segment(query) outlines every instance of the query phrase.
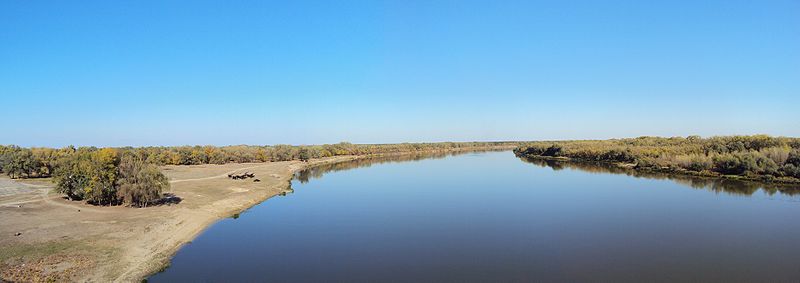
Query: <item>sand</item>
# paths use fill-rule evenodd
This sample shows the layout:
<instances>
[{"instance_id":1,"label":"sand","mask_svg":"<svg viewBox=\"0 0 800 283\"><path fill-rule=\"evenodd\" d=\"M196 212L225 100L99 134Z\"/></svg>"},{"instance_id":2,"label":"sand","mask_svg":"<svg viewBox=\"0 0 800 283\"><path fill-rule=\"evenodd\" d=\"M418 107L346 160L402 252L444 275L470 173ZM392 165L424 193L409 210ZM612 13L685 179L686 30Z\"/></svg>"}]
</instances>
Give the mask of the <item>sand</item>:
<instances>
[{"instance_id":1,"label":"sand","mask_svg":"<svg viewBox=\"0 0 800 283\"><path fill-rule=\"evenodd\" d=\"M357 159L351 155L302 162L298 161L240 164L177 166L165 166L161 168L171 181L171 192L182 199L180 203L146 208L114 207L99 207L67 200L51 191L53 183L46 179L19 181L0 177L0 278L10 281L27 281L136 282L167 266L170 259L181 246L189 242L206 228L220 219L229 217L271 197L288 190L293 173L313 165ZM261 182L253 182L253 179L233 180L226 177L228 173L253 172Z\"/></svg>"}]
</instances>

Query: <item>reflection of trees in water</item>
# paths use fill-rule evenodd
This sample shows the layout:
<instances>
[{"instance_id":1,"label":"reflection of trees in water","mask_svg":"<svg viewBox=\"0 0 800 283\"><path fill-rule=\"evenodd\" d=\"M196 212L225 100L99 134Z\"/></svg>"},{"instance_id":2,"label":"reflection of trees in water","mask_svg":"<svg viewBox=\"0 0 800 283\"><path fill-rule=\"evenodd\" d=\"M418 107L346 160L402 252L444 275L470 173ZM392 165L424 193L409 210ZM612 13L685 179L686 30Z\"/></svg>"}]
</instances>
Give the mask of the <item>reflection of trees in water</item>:
<instances>
[{"instance_id":1,"label":"reflection of trees in water","mask_svg":"<svg viewBox=\"0 0 800 283\"><path fill-rule=\"evenodd\" d=\"M785 195L796 195L800 194L800 188L790 185L762 183L750 181L736 180L721 178L700 177L685 175L656 172L639 171L631 168L624 168L608 164L591 162L575 161L547 160L548 159L520 157L522 161L542 167L549 167L556 171L565 169L575 169L592 173L601 173L622 174L637 178L643 178L665 180L670 180L680 184L696 189L705 189L715 192L723 192L736 195L743 195L750 196L760 189L770 195L772 195L778 192Z\"/></svg>"},{"instance_id":2,"label":"reflection of trees in water","mask_svg":"<svg viewBox=\"0 0 800 283\"><path fill-rule=\"evenodd\" d=\"M378 164L417 161L428 159L441 159L450 156L472 153L483 152L490 152L496 150L480 150L478 151L466 151L444 152L431 152L393 155L370 157L362 158L350 161L318 165L295 173L294 178L302 183L306 183L310 180L322 177L325 173L334 172L367 167Z\"/></svg>"}]
</instances>

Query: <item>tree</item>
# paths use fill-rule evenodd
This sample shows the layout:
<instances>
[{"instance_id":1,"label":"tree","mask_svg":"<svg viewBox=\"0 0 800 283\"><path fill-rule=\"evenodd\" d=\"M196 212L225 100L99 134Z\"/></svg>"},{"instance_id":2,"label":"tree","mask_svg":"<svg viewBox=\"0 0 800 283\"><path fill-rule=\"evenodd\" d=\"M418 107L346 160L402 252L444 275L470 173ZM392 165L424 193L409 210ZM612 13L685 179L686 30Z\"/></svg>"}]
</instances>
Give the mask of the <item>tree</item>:
<instances>
[{"instance_id":1,"label":"tree","mask_svg":"<svg viewBox=\"0 0 800 283\"><path fill-rule=\"evenodd\" d=\"M87 192L87 200L91 202L95 202L99 204L112 204L116 203L116 189L115 184L118 172L117 167L119 163L119 158L116 150L112 148L104 148L99 150L92 155L92 177L90 180L90 187Z\"/></svg>"},{"instance_id":2,"label":"tree","mask_svg":"<svg viewBox=\"0 0 800 283\"><path fill-rule=\"evenodd\" d=\"M307 162L311 157L311 153L309 149L305 147L302 147L298 152L298 159L302 161Z\"/></svg>"},{"instance_id":3,"label":"tree","mask_svg":"<svg viewBox=\"0 0 800 283\"><path fill-rule=\"evenodd\" d=\"M32 176L37 173L41 163L33 155L32 150L25 148L20 148L16 147L5 154L3 170L10 178L27 178Z\"/></svg>"},{"instance_id":4,"label":"tree","mask_svg":"<svg viewBox=\"0 0 800 283\"><path fill-rule=\"evenodd\" d=\"M64 194L71 200L83 200L85 195L86 190L90 187L90 181L92 177L91 153L84 150L59 159L54 171L54 178L56 182L56 188L57 192Z\"/></svg>"},{"instance_id":5,"label":"tree","mask_svg":"<svg viewBox=\"0 0 800 283\"><path fill-rule=\"evenodd\" d=\"M117 167L119 163L118 155L116 150L112 148L104 148L99 150L92 148L81 148L76 153L59 160L55 176L58 191L67 195L70 199L85 200L90 203L108 205L117 203L115 182L117 178Z\"/></svg>"},{"instance_id":6,"label":"tree","mask_svg":"<svg viewBox=\"0 0 800 283\"><path fill-rule=\"evenodd\" d=\"M169 189L170 184L166 176L161 173L158 167L152 164L148 164L141 159L129 155L123 157L119 165L119 175L116 196L123 204L131 206L145 207L161 198L161 193L165 190Z\"/></svg>"}]
</instances>

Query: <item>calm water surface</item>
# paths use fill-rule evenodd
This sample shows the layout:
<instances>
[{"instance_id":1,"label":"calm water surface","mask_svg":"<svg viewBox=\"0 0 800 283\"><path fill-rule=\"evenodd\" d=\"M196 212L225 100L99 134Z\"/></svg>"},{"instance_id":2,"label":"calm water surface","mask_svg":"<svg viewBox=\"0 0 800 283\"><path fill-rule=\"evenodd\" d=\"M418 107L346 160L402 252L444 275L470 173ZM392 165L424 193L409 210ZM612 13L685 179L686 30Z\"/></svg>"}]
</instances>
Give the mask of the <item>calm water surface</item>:
<instances>
[{"instance_id":1,"label":"calm water surface","mask_svg":"<svg viewBox=\"0 0 800 283\"><path fill-rule=\"evenodd\" d=\"M588 282L699 281L735 282L800 281L800 198L745 183L726 183L648 175L586 164L569 164L517 159L511 152L486 152L399 162L365 161L313 169L298 175L292 185L294 193L270 199L235 218L220 221L178 252L168 269L149 278L150 282L229 282L233 281L308 282L518 282L543 281Z\"/></svg>"}]
</instances>

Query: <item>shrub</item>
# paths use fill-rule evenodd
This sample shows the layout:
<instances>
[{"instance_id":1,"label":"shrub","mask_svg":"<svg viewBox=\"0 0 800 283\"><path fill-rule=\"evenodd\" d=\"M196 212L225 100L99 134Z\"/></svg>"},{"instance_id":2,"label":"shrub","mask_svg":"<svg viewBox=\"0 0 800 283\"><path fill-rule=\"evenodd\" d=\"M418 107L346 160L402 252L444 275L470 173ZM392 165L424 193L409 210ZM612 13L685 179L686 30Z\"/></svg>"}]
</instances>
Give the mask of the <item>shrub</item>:
<instances>
[{"instance_id":1,"label":"shrub","mask_svg":"<svg viewBox=\"0 0 800 283\"><path fill-rule=\"evenodd\" d=\"M787 157L787 159L785 162L785 163L795 165L793 166L800 167L800 150L794 149L796 150L791 151Z\"/></svg>"},{"instance_id":2,"label":"shrub","mask_svg":"<svg viewBox=\"0 0 800 283\"><path fill-rule=\"evenodd\" d=\"M783 175L798 178L800 178L800 167L796 166L793 164L786 164L781 168L780 172L781 171Z\"/></svg>"},{"instance_id":3,"label":"shrub","mask_svg":"<svg viewBox=\"0 0 800 283\"><path fill-rule=\"evenodd\" d=\"M302 161L307 161L312 158L310 150L308 148L302 147L298 152L298 159Z\"/></svg>"},{"instance_id":4,"label":"shrub","mask_svg":"<svg viewBox=\"0 0 800 283\"><path fill-rule=\"evenodd\" d=\"M742 164L741 160L735 156L731 154L722 154L714 157L714 170L722 174L735 175L743 174L746 170L746 166Z\"/></svg>"},{"instance_id":5,"label":"shrub","mask_svg":"<svg viewBox=\"0 0 800 283\"><path fill-rule=\"evenodd\" d=\"M635 156L628 150L612 149L600 155L600 159L602 160L620 162L635 162Z\"/></svg>"},{"instance_id":6,"label":"shrub","mask_svg":"<svg viewBox=\"0 0 800 283\"><path fill-rule=\"evenodd\" d=\"M778 175L779 167L776 162L772 159L758 153L757 152L752 153L756 161L756 167L751 169L752 172L756 174L769 175Z\"/></svg>"},{"instance_id":7,"label":"shrub","mask_svg":"<svg viewBox=\"0 0 800 283\"><path fill-rule=\"evenodd\" d=\"M770 147L759 150L759 153L771 159L777 164L782 164L786 163L786 162L789 157L790 152L791 154L791 149L788 147Z\"/></svg>"},{"instance_id":8,"label":"shrub","mask_svg":"<svg viewBox=\"0 0 800 283\"><path fill-rule=\"evenodd\" d=\"M686 169L699 172L712 169L714 165L712 160L708 156L702 155L694 155L690 157L689 163L686 167Z\"/></svg>"},{"instance_id":9,"label":"shrub","mask_svg":"<svg viewBox=\"0 0 800 283\"><path fill-rule=\"evenodd\" d=\"M554 157L561 156L562 151L563 149L560 145L556 145L554 144L546 149L542 154L544 156L550 156Z\"/></svg>"},{"instance_id":10,"label":"shrub","mask_svg":"<svg viewBox=\"0 0 800 283\"><path fill-rule=\"evenodd\" d=\"M528 146L526 147L521 147L514 150L515 154L520 155L532 156L543 155L544 153L547 149L546 147L536 146Z\"/></svg>"},{"instance_id":11,"label":"shrub","mask_svg":"<svg viewBox=\"0 0 800 283\"><path fill-rule=\"evenodd\" d=\"M636 168L657 168L662 167L662 163L661 165L655 158L647 157L641 157L636 159Z\"/></svg>"}]
</instances>

